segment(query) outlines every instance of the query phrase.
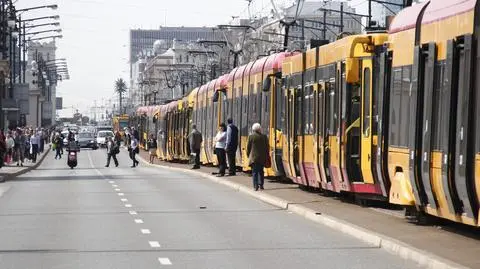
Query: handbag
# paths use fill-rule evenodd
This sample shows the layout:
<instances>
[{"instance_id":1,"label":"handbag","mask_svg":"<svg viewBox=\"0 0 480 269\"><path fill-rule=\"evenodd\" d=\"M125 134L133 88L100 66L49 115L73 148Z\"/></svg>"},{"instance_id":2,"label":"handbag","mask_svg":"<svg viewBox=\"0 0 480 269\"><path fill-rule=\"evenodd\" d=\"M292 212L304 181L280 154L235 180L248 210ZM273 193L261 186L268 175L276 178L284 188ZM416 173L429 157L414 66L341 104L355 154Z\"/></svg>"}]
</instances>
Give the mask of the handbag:
<instances>
[{"instance_id":1,"label":"handbag","mask_svg":"<svg viewBox=\"0 0 480 269\"><path fill-rule=\"evenodd\" d=\"M265 168L271 168L272 164L272 162L271 158L269 154L267 154L265 164Z\"/></svg>"}]
</instances>

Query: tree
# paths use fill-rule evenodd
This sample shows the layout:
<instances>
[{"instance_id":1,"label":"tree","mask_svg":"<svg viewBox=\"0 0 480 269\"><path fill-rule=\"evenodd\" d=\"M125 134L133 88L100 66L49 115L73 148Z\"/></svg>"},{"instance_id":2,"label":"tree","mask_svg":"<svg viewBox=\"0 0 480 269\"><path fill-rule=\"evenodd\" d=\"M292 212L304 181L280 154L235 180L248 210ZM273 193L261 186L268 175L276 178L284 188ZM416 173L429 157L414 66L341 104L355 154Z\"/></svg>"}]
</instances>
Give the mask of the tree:
<instances>
[{"instance_id":1,"label":"tree","mask_svg":"<svg viewBox=\"0 0 480 269\"><path fill-rule=\"evenodd\" d=\"M115 91L119 96L119 114L121 114L122 108L122 94L126 92L127 88L125 81L121 78L120 78L115 81Z\"/></svg>"}]
</instances>

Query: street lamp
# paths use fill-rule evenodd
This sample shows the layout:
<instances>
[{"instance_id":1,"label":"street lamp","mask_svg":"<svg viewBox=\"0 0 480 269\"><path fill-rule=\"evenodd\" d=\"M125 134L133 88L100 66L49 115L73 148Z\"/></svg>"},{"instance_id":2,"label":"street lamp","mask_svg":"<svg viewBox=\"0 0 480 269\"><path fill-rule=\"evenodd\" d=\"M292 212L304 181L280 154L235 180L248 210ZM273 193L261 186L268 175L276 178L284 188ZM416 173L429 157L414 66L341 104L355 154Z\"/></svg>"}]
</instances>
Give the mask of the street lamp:
<instances>
[{"instance_id":1,"label":"street lamp","mask_svg":"<svg viewBox=\"0 0 480 269\"><path fill-rule=\"evenodd\" d=\"M60 33L62 32L62 29L53 29L49 30L40 31L28 33L24 34L26 35L35 35L43 33L51 32L55 32Z\"/></svg>"},{"instance_id":2,"label":"street lamp","mask_svg":"<svg viewBox=\"0 0 480 269\"><path fill-rule=\"evenodd\" d=\"M29 41L39 40L51 38L61 38L64 36L62 35L52 35L54 36L50 36L35 38L30 38Z\"/></svg>"},{"instance_id":3,"label":"street lamp","mask_svg":"<svg viewBox=\"0 0 480 269\"><path fill-rule=\"evenodd\" d=\"M60 16L59 15L56 15L52 16L47 16L34 18L28 19L24 19L23 22L36 21L34 20L50 19L59 20Z\"/></svg>"},{"instance_id":4,"label":"street lamp","mask_svg":"<svg viewBox=\"0 0 480 269\"><path fill-rule=\"evenodd\" d=\"M55 10L59 7L58 6L57 4L52 4L54 5L48 5L32 7L23 9L18 9L17 12L21 12L33 10L38 9L49 8L53 10Z\"/></svg>"},{"instance_id":5,"label":"street lamp","mask_svg":"<svg viewBox=\"0 0 480 269\"><path fill-rule=\"evenodd\" d=\"M26 25L25 28L28 29L39 27L46 26L60 26L60 22L56 22L52 23L46 23L34 25Z\"/></svg>"}]
</instances>

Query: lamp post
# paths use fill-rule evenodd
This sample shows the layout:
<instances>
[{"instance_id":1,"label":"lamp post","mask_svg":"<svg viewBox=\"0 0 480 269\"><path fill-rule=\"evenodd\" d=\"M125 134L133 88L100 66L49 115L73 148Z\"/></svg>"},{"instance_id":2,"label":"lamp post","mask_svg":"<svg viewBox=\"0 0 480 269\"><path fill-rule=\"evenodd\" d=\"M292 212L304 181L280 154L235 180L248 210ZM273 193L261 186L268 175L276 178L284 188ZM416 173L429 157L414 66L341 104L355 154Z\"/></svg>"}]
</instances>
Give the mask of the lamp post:
<instances>
[{"instance_id":1,"label":"lamp post","mask_svg":"<svg viewBox=\"0 0 480 269\"><path fill-rule=\"evenodd\" d=\"M49 8L53 10L56 10L58 7L58 5L54 4L52 5L48 5L32 7L22 9L18 9L17 12L22 12L38 9Z\"/></svg>"}]
</instances>

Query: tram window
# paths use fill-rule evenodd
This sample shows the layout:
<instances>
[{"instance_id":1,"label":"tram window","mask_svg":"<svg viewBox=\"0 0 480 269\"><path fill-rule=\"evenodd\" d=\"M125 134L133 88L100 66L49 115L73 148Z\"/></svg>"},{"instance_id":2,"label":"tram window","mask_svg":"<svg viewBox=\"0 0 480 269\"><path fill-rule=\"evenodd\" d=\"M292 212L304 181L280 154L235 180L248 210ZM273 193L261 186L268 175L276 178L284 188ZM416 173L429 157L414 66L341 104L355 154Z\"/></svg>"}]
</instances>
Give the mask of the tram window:
<instances>
[{"instance_id":1,"label":"tram window","mask_svg":"<svg viewBox=\"0 0 480 269\"><path fill-rule=\"evenodd\" d=\"M318 118L317 133L320 135L324 134L323 133L322 129L324 124L325 111L324 110L324 91L325 89L321 90L319 90L318 95L317 104L318 108L318 112L317 114Z\"/></svg>"},{"instance_id":2,"label":"tram window","mask_svg":"<svg viewBox=\"0 0 480 269\"><path fill-rule=\"evenodd\" d=\"M371 76L370 78L371 74L370 68L365 68L364 71L364 81L363 79L364 87L364 101L363 106L364 104L363 111L364 109L363 122L363 133L366 138L370 135L370 118L371 112L370 99L371 93L370 95L371 90L370 88Z\"/></svg>"},{"instance_id":3,"label":"tram window","mask_svg":"<svg viewBox=\"0 0 480 269\"><path fill-rule=\"evenodd\" d=\"M340 72L337 70L336 80L333 88L334 92L333 99L334 97L333 104L333 109L332 113L333 117L333 126L332 130L333 134L337 134L338 130L339 112L339 103L340 99L339 96L341 92L341 87Z\"/></svg>"},{"instance_id":4,"label":"tram window","mask_svg":"<svg viewBox=\"0 0 480 269\"><path fill-rule=\"evenodd\" d=\"M390 133L389 137L391 145L399 146L399 142L398 138L399 134L400 114L401 92L401 86L402 68L397 68L392 71L393 90L391 95L391 99L390 124Z\"/></svg>"},{"instance_id":5,"label":"tram window","mask_svg":"<svg viewBox=\"0 0 480 269\"><path fill-rule=\"evenodd\" d=\"M400 109L401 111L399 131L398 133L400 137L399 138L399 146L406 147L408 146L409 133L410 129L410 112L411 114L410 107L410 90L411 82L410 84L411 76L410 78L411 71L411 67L403 67L402 77L401 82L401 92L402 96Z\"/></svg>"},{"instance_id":6,"label":"tram window","mask_svg":"<svg viewBox=\"0 0 480 269\"><path fill-rule=\"evenodd\" d=\"M444 131L442 136L442 129L447 126L450 120L448 118L450 111L446 111L442 108L449 107L446 101L445 84L445 66L446 62L445 61L441 62L437 62L435 65L434 76L434 90L432 103L432 150L440 150L441 148L442 139L447 138L447 135ZM448 144L448 141L444 142Z\"/></svg>"},{"instance_id":7,"label":"tram window","mask_svg":"<svg viewBox=\"0 0 480 269\"><path fill-rule=\"evenodd\" d=\"M282 130L283 126L283 122L285 115L285 108L286 110L283 100L284 102L284 90L285 92L284 83L285 79L283 79L282 83L275 83L275 98L276 106L275 110L277 130Z\"/></svg>"},{"instance_id":8,"label":"tram window","mask_svg":"<svg viewBox=\"0 0 480 269\"><path fill-rule=\"evenodd\" d=\"M313 86L309 85L311 86L306 86L304 92L304 118L303 116L304 124L304 133L307 134L313 134L313 130L312 127L314 111L313 100Z\"/></svg>"}]
</instances>

